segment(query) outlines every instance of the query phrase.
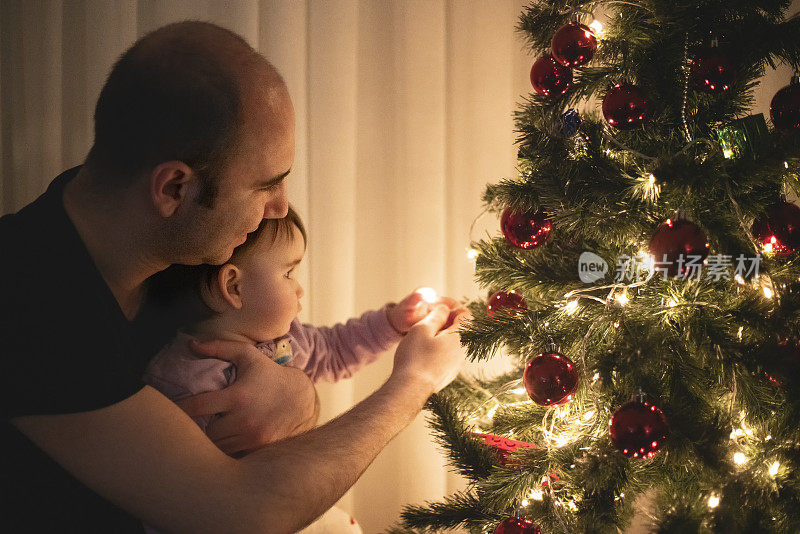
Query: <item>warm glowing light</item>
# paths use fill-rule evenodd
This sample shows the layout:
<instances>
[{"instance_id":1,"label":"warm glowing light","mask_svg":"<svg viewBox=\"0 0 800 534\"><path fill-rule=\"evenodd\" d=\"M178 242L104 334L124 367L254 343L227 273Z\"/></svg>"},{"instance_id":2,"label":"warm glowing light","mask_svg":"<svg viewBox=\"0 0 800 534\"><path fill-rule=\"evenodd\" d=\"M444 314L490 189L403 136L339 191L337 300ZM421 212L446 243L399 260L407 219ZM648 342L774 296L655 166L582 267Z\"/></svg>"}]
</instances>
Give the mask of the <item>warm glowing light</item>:
<instances>
[{"instance_id":1,"label":"warm glowing light","mask_svg":"<svg viewBox=\"0 0 800 534\"><path fill-rule=\"evenodd\" d=\"M593 376L592 381L595 382L598 380L599 380L600 376L599 372L596 372Z\"/></svg>"},{"instance_id":2,"label":"warm glowing light","mask_svg":"<svg viewBox=\"0 0 800 534\"><path fill-rule=\"evenodd\" d=\"M785 168L787 169L789 168L788 163L786 160L784 163Z\"/></svg>"},{"instance_id":3,"label":"warm glowing light","mask_svg":"<svg viewBox=\"0 0 800 534\"><path fill-rule=\"evenodd\" d=\"M526 393L526 389L523 387L519 387L521 388L516 388L512 390L511 389L511 393L516 394L524 394Z\"/></svg>"},{"instance_id":4,"label":"warm glowing light","mask_svg":"<svg viewBox=\"0 0 800 534\"><path fill-rule=\"evenodd\" d=\"M673 298L674 299L670 299L667 304L668 304L669 307L673 307L677 306L678 302Z\"/></svg>"},{"instance_id":5,"label":"warm glowing light","mask_svg":"<svg viewBox=\"0 0 800 534\"><path fill-rule=\"evenodd\" d=\"M586 421L587 421L591 420L594 416L595 415L595 411L594 410L590 410L583 415L583 419Z\"/></svg>"},{"instance_id":6,"label":"warm glowing light","mask_svg":"<svg viewBox=\"0 0 800 534\"><path fill-rule=\"evenodd\" d=\"M578 308L578 301L576 300L572 300L566 304L565 309L570 315L576 312Z\"/></svg>"},{"instance_id":7,"label":"warm glowing light","mask_svg":"<svg viewBox=\"0 0 800 534\"><path fill-rule=\"evenodd\" d=\"M770 287L764 286L763 289L763 291L765 298L770 299L773 297L773 292Z\"/></svg>"},{"instance_id":8,"label":"warm glowing light","mask_svg":"<svg viewBox=\"0 0 800 534\"><path fill-rule=\"evenodd\" d=\"M725 147L724 149L723 147L723 154L724 158L728 159L733 158L734 154L733 150L729 147Z\"/></svg>"},{"instance_id":9,"label":"warm glowing light","mask_svg":"<svg viewBox=\"0 0 800 534\"><path fill-rule=\"evenodd\" d=\"M621 306L625 306L629 301L630 300L626 292L625 292L615 295L615 299Z\"/></svg>"},{"instance_id":10,"label":"warm glowing light","mask_svg":"<svg viewBox=\"0 0 800 534\"><path fill-rule=\"evenodd\" d=\"M416 292L420 294L425 302L432 304L438 302L438 297L437 293L433 288L427 287L419 288Z\"/></svg>"},{"instance_id":11,"label":"warm glowing light","mask_svg":"<svg viewBox=\"0 0 800 534\"><path fill-rule=\"evenodd\" d=\"M774 477L777 475L780 465L781 464L777 461L776 461L769 467L768 472L770 476Z\"/></svg>"},{"instance_id":12,"label":"warm glowing light","mask_svg":"<svg viewBox=\"0 0 800 534\"><path fill-rule=\"evenodd\" d=\"M479 253L479 251L478 250L473 248L468 248L466 253L466 257L470 260L474 260L478 257Z\"/></svg>"},{"instance_id":13,"label":"warm glowing light","mask_svg":"<svg viewBox=\"0 0 800 534\"><path fill-rule=\"evenodd\" d=\"M499 404L497 404L491 408L487 414L488 419L489 418L493 418L497 411L499 407Z\"/></svg>"},{"instance_id":14,"label":"warm glowing light","mask_svg":"<svg viewBox=\"0 0 800 534\"><path fill-rule=\"evenodd\" d=\"M594 19L590 25L589 23L589 28L591 28L594 34L598 37L603 33L603 26L601 22L595 19L595 21Z\"/></svg>"},{"instance_id":15,"label":"warm glowing light","mask_svg":"<svg viewBox=\"0 0 800 534\"><path fill-rule=\"evenodd\" d=\"M543 499L543 491L539 489L537 490L532 490L530 494L530 498L534 500L539 500L539 501Z\"/></svg>"},{"instance_id":16,"label":"warm glowing light","mask_svg":"<svg viewBox=\"0 0 800 534\"><path fill-rule=\"evenodd\" d=\"M736 274L734 278L736 282L740 284L744 284L746 283L744 278L741 273L736 273Z\"/></svg>"},{"instance_id":17,"label":"warm glowing light","mask_svg":"<svg viewBox=\"0 0 800 534\"><path fill-rule=\"evenodd\" d=\"M527 507L529 505L529 501L526 499L522 499L520 502L521 506L523 507Z\"/></svg>"},{"instance_id":18,"label":"warm glowing light","mask_svg":"<svg viewBox=\"0 0 800 534\"><path fill-rule=\"evenodd\" d=\"M738 465L740 465L744 464L747 460L745 454L741 452L738 452L734 454L733 458L734 462Z\"/></svg>"},{"instance_id":19,"label":"warm glowing light","mask_svg":"<svg viewBox=\"0 0 800 534\"><path fill-rule=\"evenodd\" d=\"M655 183L655 176L651 173L649 174L648 175L648 184L651 188Z\"/></svg>"},{"instance_id":20,"label":"warm glowing light","mask_svg":"<svg viewBox=\"0 0 800 534\"><path fill-rule=\"evenodd\" d=\"M712 509L716 508L719 504L720 502L720 498L716 495L710 495L708 501L708 506L711 510Z\"/></svg>"}]
</instances>

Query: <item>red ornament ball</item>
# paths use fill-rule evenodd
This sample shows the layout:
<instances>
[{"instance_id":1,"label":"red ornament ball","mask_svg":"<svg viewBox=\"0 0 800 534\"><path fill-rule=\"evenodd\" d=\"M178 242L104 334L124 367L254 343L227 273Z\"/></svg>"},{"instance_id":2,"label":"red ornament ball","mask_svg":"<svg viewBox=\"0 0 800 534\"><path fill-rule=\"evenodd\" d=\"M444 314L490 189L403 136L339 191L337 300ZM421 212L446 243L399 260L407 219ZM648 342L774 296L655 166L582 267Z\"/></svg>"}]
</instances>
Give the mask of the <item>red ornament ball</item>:
<instances>
[{"instance_id":1,"label":"red ornament ball","mask_svg":"<svg viewBox=\"0 0 800 534\"><path fill-rule=\"evenodd\" d=\"M510 208L506 208L502 214L501 219L501 229L507 241L517 248L528 249L537 247L546 241L552 229L550 222L542 211L534 212L514 212Z\"/></svg>"},{"instance_id":2,"label":"red ornament ball","mask_svg":"<svg viewBox=\"0 0 800 534\"><path fill-rule=\"evenodd\" d=\"M647 96L641 88L628 83L621 83L612 87L606 94L603 100L602 107L603 115L610 125L623 130L635 128L643 124L649 119L650 109Z\"/></svg>"},{"instance_id":3,"label":"red ornament ball","mask_svg":"<svg viewBox=\"0 0 800 534\"><path fill-rule=\"evenodd\" d=\"M510 312L521 312L527 310L527 305L525 299L513 290L512 290L507 292L503 291L499 291L490 296L487 302L487 308L486 312L488 317L494 317L496 312L504 308Z\"/></svg>"},{"instance_id":4,"label":"red ornament ball","mask_svg":"<svg viewBox=\"0 0 800 534\"><path fill-rule=\"evenodd\" d=\"M498 524L494 531L494 534L541 534L540 528L530 519L518 517L511 517Z\"/></svg>"},{"instance_id":5,"label":"red ornament ball","mask_svg":"<svg viewBox=\"0 0 800 534\"><path fill-rule=\"evenodd\" d=\"M578 382L578 374L575 364L567 357L557 352L546 352L536 357L528 363L524 371L523 380L525 388L530 398L539 405L546 406L558 405L570 401L577 388Z\"/></svg>"},{"instance_id":6,"label":"red ornament ball","mask_svg":"<svg viewBox=\"0 0 800 534\"><path fill-rule=\"evenodd\" d=\"M650 241L649 252L660 272L666 272L668 277L674 277L679 275L684 277L692 275L692 268L688 265L690 261L704 262L708 255L709 245L705 232L692 222L684 219L670 220L660 225ZM699 260L689 256L700 256Z\"/></svg>"},{"instance_id":7,"label":"red ornament ball","mask_svg":"<svg viewBox=\"0 0 800 534\"><path fill-rule=\"evenodd\" d=\"M551 42L551 50L553 58L562 65L569 67L575 67L584 65L591 60L597 48L597 41L595 36L591 29L587 26L576 22L571 22L561 27L554 35Z\"/></svg>"},{"instance_id":8,"label":"red ornament ball","mask_svg":"<svg viewBox=\"0 0 800 534\"><path fill-rule=\"evenodd\" d=\"M772 252L778 256L787 256L800 249L800 208L794 204L782 200L768 209L766 213L755 221L752 230L753 234L763 244L765 252Z\"/></svg>"},{"instance_id":9,"label":"red ornament ball","mask_svg":"<svg viewBox=\"0 0 800 534\"><path fill-rule=\"evenodd\" d=\"M720 93L728 90L737 78L738 70L735 63L730 59L728 55L717 47L710 47L700 51L691 63L690 74L690 79L695 88L711 94Z\"/></svg>"},{"instance_id":10,"label":"red ornament ball","mask_svg":"<svg viewBox=\"0 0 800 534\"><path fill-rule=\"evenodd\" d=\"M786 131L800 129L800 77L794 75L790 84L784 87L777 92L773 98L770 105L770 117L776 129Z\"/></svg>"},{"instance_id":11,"label":"red ornament ball","mask_svg":"<svg viewBox=\"0 0 800 534\"><path fill-rule=\"evenodd\" d=\"M633 458L650 457L657 453L662 447L669 434L669 428L663 413L659 408L646 402L632 401L620 407L614 414L610 422L610 436L615 447L625 455Z\"/></svg>"},{"instance_id":12,"label":"red ornament ball","mask_svg":"<svg viewBox=\"0 0 800 534\"><path fill-rule=\"evenodd\" d=\"M552 55L547 54L537 59L533 65L530 74L530 79L534 89L539 93L545 96L558 96L564 94L571 85L573 77L571 69L562 65L555 60Z\"/></svg>"}]
</instances>

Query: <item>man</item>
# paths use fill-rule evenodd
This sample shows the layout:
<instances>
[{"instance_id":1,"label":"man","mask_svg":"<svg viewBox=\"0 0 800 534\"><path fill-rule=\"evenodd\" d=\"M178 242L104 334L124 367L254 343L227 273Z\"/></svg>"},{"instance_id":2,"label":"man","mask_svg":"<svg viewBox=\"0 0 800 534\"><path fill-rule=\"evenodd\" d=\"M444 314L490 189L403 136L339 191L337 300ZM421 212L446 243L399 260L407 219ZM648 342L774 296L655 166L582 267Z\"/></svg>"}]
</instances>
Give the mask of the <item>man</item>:
<instances>
[{"instance_id":1,"label":"man","mask_svg":"<svg viewBox=\"0 0 800 534\"><path fill-rule=\"evenodd\" d=\"M101 93L95 113L95 141L84 165L56 177L46 193L16 214L0 218L0 248L4 254L0 275L3 306L0 334L6 366L4 382L6 419L4 428L7 528L14 532L141 532L141 520L165 532L294 532L335 503L387 443L417 415L427 397L453 379L462 358L455 328L467 312L439 306L414 328L397 348L393 372L385 384L353 409L321 427L263 446L313 426L314 389L301 371L277 366L249 345L218 341L199 348L203 353L235 362L240 378L231 388L191 398L180 408L140 381L143 366L175 329L169 319L147 303L147 278L173 264L223 263L263 218L283 217L288 209L284 181L294 161L294 114L285 85L273 68L237 35L208 23L186 22L166 26L140 39L115 65ZM223 413L207 438L186 415ZM240 459L224 454L256 450ZM456 325L442 330L449 316Z\"/></svg>"}]
</instances>

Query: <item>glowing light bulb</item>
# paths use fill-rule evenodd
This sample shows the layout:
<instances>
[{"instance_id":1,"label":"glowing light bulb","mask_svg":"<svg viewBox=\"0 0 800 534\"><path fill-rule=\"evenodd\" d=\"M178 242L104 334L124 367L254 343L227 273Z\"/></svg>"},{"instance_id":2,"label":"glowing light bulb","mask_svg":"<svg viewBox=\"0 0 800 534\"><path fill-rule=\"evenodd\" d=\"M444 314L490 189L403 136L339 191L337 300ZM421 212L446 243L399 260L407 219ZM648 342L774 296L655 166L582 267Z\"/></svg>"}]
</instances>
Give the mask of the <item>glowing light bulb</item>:
<instances>
[{"instance_id":1,"label":"glowing light bulb","mask_svg":"<svg viewBox=\"0 0 800 534\"><path fill-rule=\"evenodd\" d=\"M599 37L603 32L603 26L601 22L595 19L595 21L594 19L590 25L589 23L589 28L591 28L594 34Z\"/></svg>"},{"instance_id":2,"label":"glowing light bulb","mask_svg":"<svg viewBox=\"0 0 800 534\"><path fill-rule=\"evenodd\" d=\"M673 307L677 306L678 302L674 299L670 299L667 304L668 304L669 307Z\"/></svg>"},{"instance_id":3,"label":"glowing light bulb","mask_svg":"<svg viewBox=\"0 0 800 534\"><path fill-rule=\"evenodd\" d=\"M709 496L708 502L708 506L711 510L712 509L716 508L719 504L720 502L720 498L716 495L713 494Z\"/></svg>"},{"instance_id":4,"label":"glowing light bulb","mask_svg":"<svg viewBox=\"0 0 800 534\"><path fill-rule=\"evenodd\" d=\"M745 284L745 280L741 273L737 273L734 278L737 283L741 284Z\"/></svg>"},{"instance_id":5,"label":"glowing light bulb","mask_svg":"<svg viewBox=\"0 0 800 534\"><path fill-rule=\"evenodd\" d=\"M770 476L775 477L781 464L777 461L776 461L769 467L768 472Z\"/></svg>"},{"instance_id":6,"label":"glowing light bulb","mask_svg":"<svg viewBox=\"0 0 800 534\"><path fill-rule=\"evenodd\" d=\"M765 298L770 299L773 297L773 292L769 287L765 286L763 287L763 291Z\"/></svg>"},{"instance_id":7,"label":"glowing light bulb","mask_svg":"<svg viewBox=\"0 0 800 534\"><path fill-rule=\"evenodd\" d=\"M519 387L521 388L516 388L512 390L511 389L511 393L516 394L524 394L526 393L526 389L523 387Z\"/></svg>"},{"instance_id":8,"label":"glowing light bulb","mask_svg":"<svg viewBox=\"0 0 800 534\"><path fill-rule=\"evenodd\" d=\"M530 494L530 498L534 500L539 500L539 501L543 499L543 492L540 488L536 490L532 490Z\"/></svg>"},{"instance_id":9,"label":"glowing light bulb","mask_svg":"<svg viewBox=\"0 0 800 534\"><path fill-rule=\"evenodd\" d=\"M595 411L594 410L590 410L583 415L583 419L586 421L587 421L591 420L594 416L595 415Z\"/></svg>"},{"instance_id":10,"label":"glowing light bulb","mask_svg":"<svg viewBox=\"0 0 800 534\"><path fill-rule=\"evenodd\" d=\"M740 465L744 464L747 460L745 454L741 452L738 452L734 454L733 458L734 462L738 465Z\"/></svg>"},{"instance_id":11,"label":"glowing light bulb","mask_svg":"<svg viewBox=\"0 0 800 534\"><path fill-rule=\"evenodd\" d=\"M578 301L576 300L572 300L566 304L565 309L569 315L573 314L577 311L578 307Z\"/></svg>"},{"instance_id":12,"label":"glowing light bulb","mask_svg":"<svg viewBox=\"0 0 800 534\"><path fill-rule=\"evenodd\" d=\"M475 260L478 256L479 255L479 251L478 250L473 248L468 248L466 254L467 259L471 260Z\"/></svg>"},{"instance_id":13,"label":"glowing light bulb","mask_svg":"<svg viewBox=\"0 0 800 534\"><path fill-rule=\"evenodd\" d=\"M529 501L526 499L522 499L520 502L521 506L523 507L527 507L529 505Z\"/></svg>"},{"instance_id":14,"label":"glowing light bulb","mask_svg":"<svg viewBox=\"0 0 800 534\"><path fill-rule=\"evenodd\" d=\"M437 292L432 288L428 287L424 287L416 290L417 293L419 293L424 301L430 304L436 303L438 301L438 297Z\"/></svg>"},{"instance_id":15,"label":"glowing light bulb","mask_svg":"<svg viewBox=\"0 0 800 534\"><path fill-rule=\"evenodd\" d=\"M622 306L623 306L627 305L630 299L629 298L626 292L624 292L619 294L615 295L615 300Z\"/></svg>"},{"instance_id":16,"label":"glowing light bulb","mask_svg":"<svg viewBox=\"0 0 800 534\"><path fill-rule=\"evenodd\" d=\"M651 188L655 183L655 176L651 173L649 174L648 175L648 184Z\"/></svg>"}]
</instances>

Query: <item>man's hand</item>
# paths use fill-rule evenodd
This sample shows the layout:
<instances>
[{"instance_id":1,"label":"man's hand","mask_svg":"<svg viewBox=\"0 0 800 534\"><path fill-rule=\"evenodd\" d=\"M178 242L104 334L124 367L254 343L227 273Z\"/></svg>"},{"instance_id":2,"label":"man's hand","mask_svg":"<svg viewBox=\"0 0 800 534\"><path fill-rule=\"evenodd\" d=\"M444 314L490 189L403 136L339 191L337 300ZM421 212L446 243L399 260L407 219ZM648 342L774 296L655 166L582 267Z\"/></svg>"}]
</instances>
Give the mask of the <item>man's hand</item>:
<instances>
[{"instance_id":1,"label":"man's hand","mask_svg":"<svg viewBox=\"0 0 800 534\"><path fill-rule=\"evenodd\" d=\"M458 373L464 360L464 351L460 344L458 329L462 321L467 321L472 317L464 307L451 309L448 303L438 303L428 315L411 328L396 350L393 370L391 379L406 381L421 381L434 393L439 391L452 381Z\"/></svg>"},{"instance_id":2,"label":"man's hand","mask_svg":"<svg viewBox=\"0 0 800 534\"><path fill-rule=\"evenodd\" d=\"M448 297L436 297L436 303L425 300L424 293L420 290L425 288L420 288L411 293L396 304L389 305L386 311L389 322L396 331L401 334L405 334L416 324L430 313L435 304L443 303L452 310L460 309L461 305L455 300Z\"/></svg>"},{"instance_id":3,"label":"man's hand","mask_svg":"<svg viewBox=\"0 0 800 534\"><path fill-rule=\"evenodd\" d=\"M205 343L194 343L192 349L201 354L235 363L237 370L237 380L226 389L204 393L178 401L178 405L190 416L221 414L219 418L213 420L206 430L209 437L221 450L230 455L238 455L249 452L266 444L304 432L315 425L318 414L318 401L315 388L310 380L301 370L282 366L267 358L255 347L244 342L212 341Z\"/></svg>"}]
</instances>

